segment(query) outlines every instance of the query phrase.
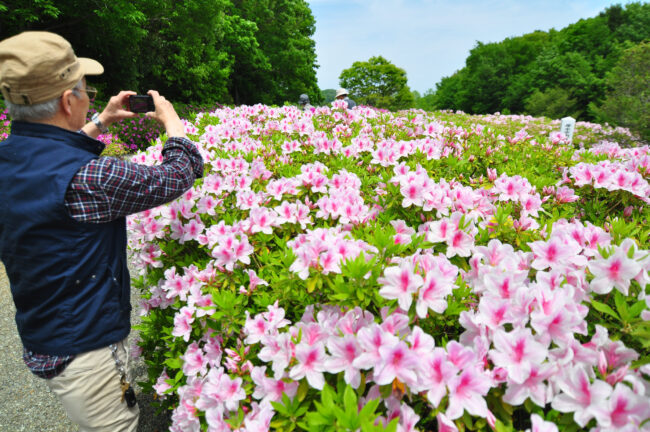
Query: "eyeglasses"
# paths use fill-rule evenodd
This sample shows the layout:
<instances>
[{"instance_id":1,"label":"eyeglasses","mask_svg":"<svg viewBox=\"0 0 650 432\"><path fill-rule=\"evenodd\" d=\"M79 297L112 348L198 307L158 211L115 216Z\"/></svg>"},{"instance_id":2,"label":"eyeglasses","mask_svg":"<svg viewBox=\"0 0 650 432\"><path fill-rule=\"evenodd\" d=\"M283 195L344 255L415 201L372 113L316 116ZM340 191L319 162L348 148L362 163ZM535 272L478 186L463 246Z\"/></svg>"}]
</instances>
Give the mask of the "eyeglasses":
<instances>
[{"instance_id":1,"label":"eyeglasses","mask_svg":"<svg viewBox=\"0 0 650 432\"><path fill-rule=\"evenodd\" d=\"M79 89L86 92L89 98L90 99L94 99L98 92L99 91L95 88L87 85L85 89Z\"/></svg>"}]
</instances>

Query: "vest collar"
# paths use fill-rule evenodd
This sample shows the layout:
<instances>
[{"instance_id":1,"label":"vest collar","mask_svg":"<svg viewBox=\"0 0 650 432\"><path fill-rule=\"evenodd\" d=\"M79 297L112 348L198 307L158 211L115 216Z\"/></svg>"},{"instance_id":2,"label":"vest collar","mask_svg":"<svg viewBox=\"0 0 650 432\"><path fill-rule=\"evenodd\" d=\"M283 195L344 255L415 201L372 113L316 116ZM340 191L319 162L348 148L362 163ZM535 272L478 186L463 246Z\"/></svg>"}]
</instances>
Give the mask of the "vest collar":
<instances>
[{"instance_id":1,"label":"vest collar","mask_svg":"<svg viewBox=\"0 0 650 432\"><path fill-rule=\"evenodd\" d=\"M105 144L82 133L68 130L55 126L47 124L18 121L13 121L11 125L11 135L19 135L37 138L52 139L63 141L67 144L74 146L92 153L98 155L104 150Z\"/></svg>"}]
</instances>

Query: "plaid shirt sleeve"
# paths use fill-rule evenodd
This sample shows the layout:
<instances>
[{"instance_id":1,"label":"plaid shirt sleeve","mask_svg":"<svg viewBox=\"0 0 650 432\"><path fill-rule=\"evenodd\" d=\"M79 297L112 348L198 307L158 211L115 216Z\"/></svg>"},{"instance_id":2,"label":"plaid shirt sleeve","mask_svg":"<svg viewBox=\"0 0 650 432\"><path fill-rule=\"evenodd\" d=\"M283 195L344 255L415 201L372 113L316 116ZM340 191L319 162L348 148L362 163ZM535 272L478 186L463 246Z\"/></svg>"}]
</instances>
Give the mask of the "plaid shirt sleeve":
<instances>
[{"instance_id":1,"label":"plaid shirt sleeve","mask_svg":"<svg viewBox=\"0 0 650 432\"><path fill-rule=\"evenodd\" d=\"M196 179L203 175L203 160L195 144L187 138L172 137L168 139L163 150L163 161L161 165L149 166L134 163L111 157L101 157L90 162L81 168L73 178L66 192L65 205L71 217L80 222L102 223L159 206L178 197L193 185Z\"/></svg>"}]
</instances>

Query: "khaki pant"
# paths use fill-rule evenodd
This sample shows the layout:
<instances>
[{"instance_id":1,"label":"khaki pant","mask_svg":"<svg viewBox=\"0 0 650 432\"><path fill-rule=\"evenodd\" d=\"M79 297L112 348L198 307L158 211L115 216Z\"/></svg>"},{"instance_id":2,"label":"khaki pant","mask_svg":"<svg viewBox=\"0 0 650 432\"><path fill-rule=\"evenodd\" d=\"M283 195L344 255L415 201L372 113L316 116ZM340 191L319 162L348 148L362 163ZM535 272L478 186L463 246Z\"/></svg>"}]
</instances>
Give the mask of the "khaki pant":
<instances>
[{"instance_id":1,"label":"khaki pant","mask_svg":"<svg viewBox=\"0 0 650 432\"><path fill-rule=\"evenodd\" d=\"M139 411L137 404L132 408L128 408L126 402L121 400L122 392L120 386L120 378L109 346L79 355L57 377L45 380L50 389L57 395L70 419L80 426L80 431L105 432L137 431ZM120 359L128 368L128 357L125 341L117 344L117 352Z\"/></svg>"}]
</instances>

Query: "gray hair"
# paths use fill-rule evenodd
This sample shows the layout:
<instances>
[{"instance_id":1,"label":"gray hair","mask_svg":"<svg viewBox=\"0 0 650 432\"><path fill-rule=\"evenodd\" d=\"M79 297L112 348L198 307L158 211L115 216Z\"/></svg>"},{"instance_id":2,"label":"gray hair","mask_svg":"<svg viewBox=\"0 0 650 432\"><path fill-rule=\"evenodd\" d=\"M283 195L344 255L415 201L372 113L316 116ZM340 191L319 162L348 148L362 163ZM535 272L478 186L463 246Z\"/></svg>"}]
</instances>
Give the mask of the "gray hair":
<instances>
[{"instance_id":1,"label":"gray hair","mask_svg":"<svg viewBox=\"0 0 650 432\"><path fill-rule=\"evenodd\" d=\"M29 121L33 122L48 119L54 116L58 109L61 96L56 98L42 103L30 105L25 105L15 104L5 100L5 103L12 120L25 121ZM77 98L81 98L81 92L83 89L83 78L72 88L72 92Z\"/></svg>"}]
</instances>

